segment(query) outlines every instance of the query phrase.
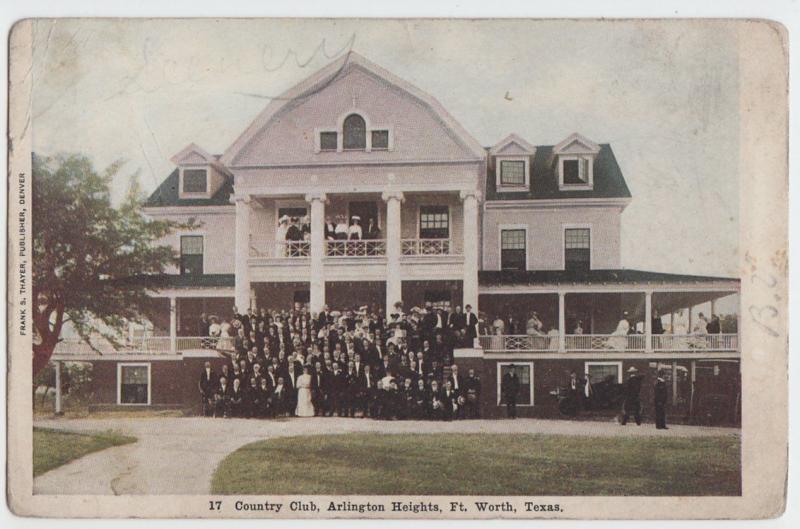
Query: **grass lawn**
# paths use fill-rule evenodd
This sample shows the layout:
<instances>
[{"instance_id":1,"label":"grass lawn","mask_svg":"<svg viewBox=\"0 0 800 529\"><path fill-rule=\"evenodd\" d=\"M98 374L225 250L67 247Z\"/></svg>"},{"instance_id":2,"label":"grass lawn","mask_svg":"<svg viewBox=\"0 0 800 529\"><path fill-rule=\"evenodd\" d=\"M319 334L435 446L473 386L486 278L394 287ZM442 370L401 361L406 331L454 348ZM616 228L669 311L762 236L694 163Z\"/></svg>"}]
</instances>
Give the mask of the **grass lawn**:
<instances>
[{"instance_id":1,"label":"grass lawn","mask_svg":"<svg viewBox=\"0 0 800 529\"><path fill-rule=\"evenodd\" d=\"M506 495L740 495L740 442L738 437L667 438L663 437L615 438L548 435L492 434L426 434L410 435L347 434L343 435L290 437L267 440L246 445L225 458L215 472L212 483L212 493L224 494Z\"/></svg>"},{"instance_id":2,"label":"grass lawn","mask_svg":"<svg viewBox=\"0 0 800 529\"><path fill-rule=\"evenodd\" d=\"M37 476L85 455L107 448L135 442L135 438L125 436L110 432L89 434L68 432L53 429L39 428L33 428L33 475Z\"/></svg>"}]
</instances>

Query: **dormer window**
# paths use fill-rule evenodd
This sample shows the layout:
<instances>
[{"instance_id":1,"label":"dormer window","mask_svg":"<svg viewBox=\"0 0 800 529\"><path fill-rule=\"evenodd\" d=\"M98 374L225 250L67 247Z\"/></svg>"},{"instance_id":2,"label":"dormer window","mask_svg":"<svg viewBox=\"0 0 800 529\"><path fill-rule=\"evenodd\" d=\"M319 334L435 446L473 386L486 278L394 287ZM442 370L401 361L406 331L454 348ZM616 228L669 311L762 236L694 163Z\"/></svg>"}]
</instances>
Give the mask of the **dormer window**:
<instances>
[{"instance_id":1,"label":"dormer window","mask_svg":"<svg viewBox=\"0 0 800 529\"><path fill-rule=\"evenodd\" d=\"M571 158L563 157L561 161L562 163L563 185L582 185L586 186L590 185L590 177L591 171L590 164L591 160L586 157L581 157Z\"/></svg>"},{"instance_id":2,"label":"dormer window","mask_svg":"<svg viewBox=\"0 0 800 529\"><path fill-rule=\"evenodd\" d=\"M204 168L184 168L182 171L182 185L181 190L182 194L202 194L204 195L208 193L208 171Z\"/></svg>"},{"instance_id":3,"label":"dormer window","mask_svg":"<svg viewBox=\"0 0 800 529\"><path fill-rule=\"evenodd\" d=\"M502 160L500 163L500 186L525 186L525 169L526 165L524 160Z\"/></svg>"},{"instance_id":4,"label":"dormer window","mask_svg":"<svg viewBox=\"0 0 800 529\"><path fill-rule=\"evenodd\" d=\"M511 134L490 149L490 154L496 175L495 185L498 192L527 192L530 187L530 164L536 152L536 148L518 135Z\"/></svg>"},{"instance_id":5,"label":"dormer window","mask_svg":"<svg viewBox=\"0 0 800 529\"><path fill-rule=\"evenodd\" d=\"M589 190L593 188L593 165L601 146L576 133L571 135L553 148L554 154L557 158L557 168L559 189L563 191L580 190Z\"/></svg>"},{"instance_id":6,"label":"dormer window","mask_svg":"<svg viewBox=\"0 0 800 529\"><path fill-rule=\"evenodd\" d=\"M366 122L359 114L351 114L344 120L343 131L343 148L346 150L362 150L366 149Z\"/></svg>"}]
</instances>

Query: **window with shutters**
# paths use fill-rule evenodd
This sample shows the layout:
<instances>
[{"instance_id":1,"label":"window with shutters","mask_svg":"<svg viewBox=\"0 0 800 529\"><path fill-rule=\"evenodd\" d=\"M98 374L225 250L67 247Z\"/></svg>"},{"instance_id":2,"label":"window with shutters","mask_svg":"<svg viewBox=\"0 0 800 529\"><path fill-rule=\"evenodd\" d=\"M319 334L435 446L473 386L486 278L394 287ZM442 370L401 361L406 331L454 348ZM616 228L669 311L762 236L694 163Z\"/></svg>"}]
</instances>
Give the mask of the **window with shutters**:
<instances>
[{"instance_id":1,"label":"window with shutters","mask_svg":"<svg viewBox=\"0 0 800 529\"><path fill-rule=\"evenodd\" d=\"M180 271L181 275L203 275L204 236L200 235L186 235L180 237Z\"/></svg>"},{"instance_id":2,"label":"window with shutters","mask_svg":"<svg viewBox=\"0 0 800 529\"><path fill-rule=\"evenodd\" d=\"M591 234L589 228L567 228L564 232L564 261L566 270L589 270L591 258Z\"/></svg>"},{"instance_id":3,"label":"window with shutters","mask_svg":"<svg viewBox=\"0 0 800 529\"><path fill-rule=\"evenodd\" d=\"M501 229L501 243L500 247L501 255L501 270L526 270L526 229Z\"/></svg>"}]
</instances>

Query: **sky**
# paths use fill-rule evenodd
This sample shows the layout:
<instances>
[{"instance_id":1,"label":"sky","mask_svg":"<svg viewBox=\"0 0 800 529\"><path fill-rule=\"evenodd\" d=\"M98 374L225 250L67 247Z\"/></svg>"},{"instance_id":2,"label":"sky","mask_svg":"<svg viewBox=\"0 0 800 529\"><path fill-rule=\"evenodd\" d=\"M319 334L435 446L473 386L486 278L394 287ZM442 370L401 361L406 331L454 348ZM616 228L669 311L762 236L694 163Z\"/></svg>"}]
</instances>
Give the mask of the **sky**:
<instances>
[{"instance_id":1,"label":"sky","mask_svg":"<svg viewBox=\"0 0 800 529\"><path fill-rule=\"evenodd\" d=\"M598 143L610 143L634 198L622 215L622 263L625 268L704 275L738 276L739 134L738 55L736 31L720 21L610 21L286 19L158 20L37 20L34 31L33 66L33 146L38 154L83 153L100 169L121 158L126 161L112 189L121 198L131 175L137 172L144 191L152 191L174 168L169 158L193 141L211 153L222 153L273 98L351 49L433 95L483 146L491 146L513 131L535 145L554 145L575 131Z\"/></svg>"}]
</instances>

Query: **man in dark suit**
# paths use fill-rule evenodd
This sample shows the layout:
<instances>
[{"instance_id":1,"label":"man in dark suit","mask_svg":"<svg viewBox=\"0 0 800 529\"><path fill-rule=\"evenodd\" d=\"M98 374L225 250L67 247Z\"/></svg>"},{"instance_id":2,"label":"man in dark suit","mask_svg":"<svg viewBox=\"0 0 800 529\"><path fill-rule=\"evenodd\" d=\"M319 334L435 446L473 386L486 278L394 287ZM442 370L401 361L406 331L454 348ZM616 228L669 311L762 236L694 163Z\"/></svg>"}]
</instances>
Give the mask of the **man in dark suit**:
<instances>
[{"instance_id":1,"label":"man in dark suit","mask_svg":"<svg viewBox=\"0 0 800 529\"><path fill-rule=\"evenodd\" d=\"M215 409L214 414L215 417L230 417L230 411L229 407L231 390L225 377L221 377L214 396Z\"/></svg>"},{"instance_id":2,"label":"man in dark suit","mask_svg":"<svg viewBox=\"0 0 800 529\"><path fill-rule=\"evenodd\" d=\"M197 336L204 337L210 336L209 335L210 322L208 320L206 313L202 313L198 325Z\"/></svg>"},{"instance_id":3,"label":"man in dark suit","mask_svg":"<svg viewBox=\"0 0 800 529\"><path fill-rule=\"evenodd\" d=\"M473 347L474 341L478 334L477 330L479 321L476 314L472 312L472 306L468 304L465 307L465 322L466 326L465 331L465 337L463 345L465 347Z\"/></svg>"},{"instance_id":4,"label":"man in dark suit","mask_svg":"<svg viewBox=\"0 0 800 529\"><path fill-rule=\"evenodd\" d=\"M363 413L362 417L371 416L372 407L377 381L376 376L372 373L370 365L366 364L364 367L364 374L359 383L360 389L357 394L358 403Z\"/></svg>"},{"instance_id":5,"label":"man in dark suit","mask_svg":"<svg viewBox=\"0 0 800 529\"><path fill-rule=\"evenodd\" d=\"M428 393L428 403L429 407L427 416L433 420L444 420L447 413L445 400L443 392L440 388L437 380L431 380L430 389Z\"/></svg>"},{"instance_id":6,"label":"man in dark suit","mask_svg":"<svg viewBox=\"0 0 800 529\"><path fill-rule=\"evenodd\" d=\"M718 315L712 313L711 319L707 325L707 334L721 334L721 323Z\"/></svg>"},{"instance_id":7,"label":"man in dark suit","mask_svg":"<svg viewBox=\"0 0 800 529\"><path fill-rule=\"evenodd\" d=\"M459 409L458 400L459 393L453 388L452 381L448 379L445 383L445 387L443 391L444 416L444 420L451 420L457 417Z\"/></svg>"},{"instance_id":8,"label":"man in dark suit","mask_svg":"<svg viewBox=\"0 0 800 529\"><path fill-rule=\"evenodd\" d=\"M329 374L323 370L321 362L317 361L312 376L312 400L316 416L325 416L327 412L333 413L329 403L331 386L329 382Z\"/></svg>"},{"instance_id":9,"label":"man in dark suit","mask_svg":"<svg viewBox=\"0 0 800 529\"><path fill-rule=\"evenodd\" d=\"M516 404L520 386L520 382L516 372L516 366L513 364L509 364L509 370L503 375L502 382L502 395L506 404L508 417L514 419L516 418Z\"/></svg>"},{"instance_id":10,"label":"man in dark suit","mask_svg":"<svg viewBox=\"0 0 800 529\"><path fill-rule=\"evenodd\" d=\"M463 376L459 374L458 367L455 363L451 367L451 372L447 379L451 384L455 391L461 393L463 389L464 383Z\"/></svg>"},{"instance_id":11,"label":"man in dark suit","mask_svg":"<svg viewBox=\"0 0 800 529\"><path fill-rule=\"evenodd\" d=\"M631 414L633 415L637 425L641 425L641 409L640 394L642 379L635 367L631 366L628 370L629 377L624 386L623 390L624 394L623 411L620 424L625 426Z\"/></svg>"},{"instance_id":12,"label":"man in dark suit","mask_svg":"<svg viewBox=\"0 0 800 529\"><path fill-rule=\"evenodd\" d=\"M201 374L198 386L201 396L203 417L204 416L208 417L213 415L214 407L214 394L216 390L217 382L217 376L211 368L211 362L205 362L203 371Z\"/></svg>"},{"instance_id":13,"label":"man in dark suit","mask_svg":"<svg viewBox=\"0 0 800 529\"><path fill-rule=\"evenodd\" d=\"M465 402L464 406L465 410L465 417L472 419L476 419L480 417L480 405L481 383L480 379L475 374L475 369L469 369L468 376L464 383Z\"/></svg>"},{"instance_id":14,"label":"man in dark suit","mask_svg":"<svg viewBox=\"0 0 800 529\"><path fill-rule=\"evenodd\" d=\"M656 383L654 389L654 401L655 423L657 429L668 429L666 425L666 406L668 394L667 387L662 371L659 371Z\"/></svg>"}]
</instances>

